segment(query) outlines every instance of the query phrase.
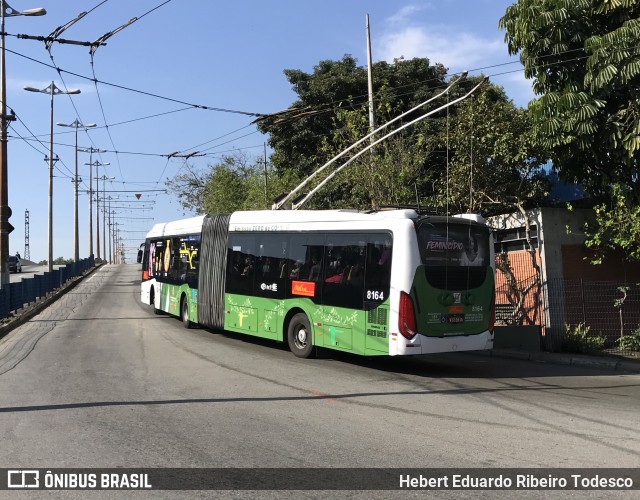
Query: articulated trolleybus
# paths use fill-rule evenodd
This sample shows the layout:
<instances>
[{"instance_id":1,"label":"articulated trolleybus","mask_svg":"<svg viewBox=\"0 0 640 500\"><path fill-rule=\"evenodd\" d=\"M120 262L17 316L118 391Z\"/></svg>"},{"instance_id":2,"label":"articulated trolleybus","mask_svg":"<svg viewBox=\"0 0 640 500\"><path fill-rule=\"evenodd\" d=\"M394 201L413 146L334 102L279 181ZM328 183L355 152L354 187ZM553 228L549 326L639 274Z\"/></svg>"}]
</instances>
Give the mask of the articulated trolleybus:
<instances>
[{"instance_id":1,"label":"articulated trolleybus","mask_svg":"<svg viewBox=\"0 0 640 500\"><path fill-rule=\"evenodd\" d=\"M493 252L489 231L480 216L420 216L413 210L395 210L372 212L339 211L238 211L228 215L207 215L156 225L147 235L142 258L141 299L158 313L163 312L180 317L187 328L194 324L286 342L297 357L308 357L316 346L364 355L411 355L441 352L491 349L493 344L494 300Z\"/></svg>"}]
</instances>

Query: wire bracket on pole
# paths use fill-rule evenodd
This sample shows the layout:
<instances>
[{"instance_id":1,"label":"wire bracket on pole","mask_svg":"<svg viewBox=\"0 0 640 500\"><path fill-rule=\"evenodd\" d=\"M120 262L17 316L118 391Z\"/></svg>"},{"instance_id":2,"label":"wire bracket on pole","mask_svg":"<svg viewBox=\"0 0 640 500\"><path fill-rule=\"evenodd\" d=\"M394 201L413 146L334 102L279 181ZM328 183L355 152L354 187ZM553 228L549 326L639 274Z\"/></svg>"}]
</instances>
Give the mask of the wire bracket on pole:
<instances>
[{"instance_id":1,"label":"wire bracket on pole","mask_svg":"<svg viewBox=\"0 0 640 500\"><path fill-rule=\"evenodd\" d=\"M76 18L70 21L64 25L58 27L49 35L45 41L46 50L50 49L54 41L60 41L55 39L61 34L78 21L88 14L85 12L81 12Z\"/></svg>"},{"instance_id":2,"label":"wire bracket on pole","mask_svg":"<svg viewBox=\"0 0 640 500\"><path fill-rule=\"evenodd\" d=\"M7 130L10 125L10 122L16 120L16 116L14 111L12 109L9 114L3 114L5 115L0 114L0 119L2 120L3 130L6 133Z\"/></svg>"},{"instance_id":3,"label":"wire bracket on pole","mask_svg":"<svg viewBox=\"0 0 640 500\"><path fill-rule=\"evenodd\" d=\"M91 56L93 56L97 50L99 46L103 45L106 40L116 34L120 31L137 21L139 18L135 17L128 21L128 22L112 31L106 33L94 41L91 45L90 52Z\"/></svg>"}]
</instances>

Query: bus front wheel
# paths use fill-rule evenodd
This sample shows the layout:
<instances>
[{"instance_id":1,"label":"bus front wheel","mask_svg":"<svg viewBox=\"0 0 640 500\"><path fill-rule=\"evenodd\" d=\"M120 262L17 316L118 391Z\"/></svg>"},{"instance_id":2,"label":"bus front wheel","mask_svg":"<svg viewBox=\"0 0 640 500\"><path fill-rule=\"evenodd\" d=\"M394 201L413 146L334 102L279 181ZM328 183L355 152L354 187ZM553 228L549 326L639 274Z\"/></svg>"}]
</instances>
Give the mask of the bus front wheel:
<instances>
[{"instance_id":1,"label":"bus front wheel","mask_svg":"<svg viewBox=\"0 0 640 500\"><path fill-rule=\"evenodd\" d=\"M152 287L150 293L150 304L151 304L153 308L154 314L158 315L162 314L163 311L162 310L155 307L155 298L154 287Z\"/></svg>"},{"instance_id":2,"label":"bus front wheel","mask_svg":"<svg viewBox=\"0 0 640 500\"><path fill-rule=\"evenodd\" d=\"M312 338L312 333L309 321L307 317L304 313L299 313L294 315L289 323L288 330L288 346L295 356L302 358L308 358L314 350Z\"/></svg>"}]
</instances>

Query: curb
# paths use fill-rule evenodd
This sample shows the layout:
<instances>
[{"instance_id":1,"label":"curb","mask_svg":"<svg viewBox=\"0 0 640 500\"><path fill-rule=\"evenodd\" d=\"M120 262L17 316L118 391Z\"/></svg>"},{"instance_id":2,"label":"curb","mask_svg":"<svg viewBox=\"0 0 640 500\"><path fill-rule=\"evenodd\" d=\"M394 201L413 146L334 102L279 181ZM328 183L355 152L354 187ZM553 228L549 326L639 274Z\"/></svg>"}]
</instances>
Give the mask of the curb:
<instances>
[{"instance_id":1,"label":"curb","mask_svg":"<svg viewBox=\"0 0 640 500\"><path fill-rule=\"evenodd\" d=\"M623 372L640 373L640 361L628 360L623 360L612 358L604 358L579 356L568 354L544 353L532 353L520 351L514 351L495 349L487 353L491 357L495 357L526 360L536 362L576 366L595 369L603 369Z\"/></svg>"},{"instance_id":2,"label":"curb","mask_svg":"<svg viewBox=\"0 0 640 500\"><path fill-rule=\"evenodd\" d=\"M72 278L59 288L54 290L44 297L29 305L24 306L16 312L13 313L14 317L10 319L7 323L0 326L0 340L10 333L11 331L27 322L47 307L54 303L68 292L74 288L85 278L91 275L97 270L105 264L99 264L90 269L84 274Z\"/></svg>"}]
</instances>

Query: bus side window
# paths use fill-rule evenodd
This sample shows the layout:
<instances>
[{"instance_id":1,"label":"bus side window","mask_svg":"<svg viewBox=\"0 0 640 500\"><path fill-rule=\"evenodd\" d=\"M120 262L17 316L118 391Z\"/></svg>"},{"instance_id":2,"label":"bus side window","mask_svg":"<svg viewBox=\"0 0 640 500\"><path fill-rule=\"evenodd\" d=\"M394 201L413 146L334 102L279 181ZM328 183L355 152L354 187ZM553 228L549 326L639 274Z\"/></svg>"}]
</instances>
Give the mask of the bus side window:
<instances>
[{"instance_id":1,"label":"bus side window","mask_svg":"<svg viewBox=\"0 0 640 500\"><path fill-rule=\"evenodd\" d=\"M287 275L290 280L306 280L309 270L306 261L308 235L304 234L292 235L290 239L287 271Z\"/></svg>"},{"instance_id":2,"label":"bus side window","mask_svg":"<svg viewBox=\"0 0 640 500\"><path fill-rule=\"evenodd\" d=\"M325 257L323 283L323 305L360 309L363 307L363 273L366 255L366 236L355 234L333 234L328 236L325 251Z\"/></svg>"},{"instance_id":3,"label":"bus side window","mask_svg":"<svg viewBox=\"0 0 640 500\"><path fill-rule=\"evenodd\" d=\"M257 253L254 270L255 274L254 288L253 293L258 296L277 299L285 299L286 289L284 276L282 276L282 266L286 265L286 254L288 235L284 233L263 233L258 235L257 244Z\"/></svg>"},{"instance_id":4,"label":"bus side window","mask_svg":"<svg viewBox=\"0 0 640 500\"><path fill-rule=\"evenodd\" d=\"M256 257L255 253L256 245L256 236L253 234L231 234L229 238L227 277L227 290L232 293L246 294L248 295L252 294L253 290Z\"/></svg>"},{"instance_id":5,"label":"bus side window","mask_svg":"<svg viewBox=\"0 0 640 500\"><path fill-rule=\"evenodd\" d=\"M305 234L294 234L290 236L289 243L288 264L286 274L288 278L287 284L288 296L293 297L300 296L293 293L292 281L316 282L317 276L320 276L324 247L324 236L320 234L309 233ZM321 286L314 284L305 285L307 291L313 290L312 295L305 295L317 303L320 301L321 293Z\"/></svg>"},{"instance_id":6,"label":"bus side window","mask_svg":"<svg viewBox=\"0 0 640 500\"><path fill-rule=\"evenodd\" d=\"M153 243L154 247L154 251L152 255L152 264L153 274L156 278L160 278L162 275L162 267L164 252L164 240L157 240ZM152 274L150 272L150 277Z\"/></svg>"},{"instance_id":7,"label":"bus side window","mask_svg":"<svg viewBox=\"0 0 640 500\"><path fill-rule=\"evenodd\" d=\"M171 281L175 283L180 283L183 272L184 267L182 261L180 251L181 242L179 237L173 237L171 243L171 251L172 253L170 262L170 266L168 276Z\"/></svg>"},{"instance_id":8,"label":"bus side window","mask_svg":"<svg viewBox=\"0 0 640 500\"><path fill-rule=\"evenodd\" d=\"M390 280L393 248L392 241L392 235L388 233L369 234L367 249L367 257L365 271L365 285L364 289L366 309L377 307L378 304L387 300L390 290Z\"/></svg>"}]
</instances>

